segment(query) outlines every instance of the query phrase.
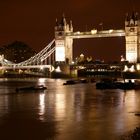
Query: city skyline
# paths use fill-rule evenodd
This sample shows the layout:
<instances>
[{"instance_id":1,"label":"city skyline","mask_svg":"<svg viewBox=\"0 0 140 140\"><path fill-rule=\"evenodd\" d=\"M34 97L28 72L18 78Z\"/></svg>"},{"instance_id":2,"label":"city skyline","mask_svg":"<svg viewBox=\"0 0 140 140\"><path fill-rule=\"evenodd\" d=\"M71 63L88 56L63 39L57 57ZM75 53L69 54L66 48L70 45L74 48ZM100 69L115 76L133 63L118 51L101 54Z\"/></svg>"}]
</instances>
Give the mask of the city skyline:
<instances>
[{"instance_id":1,"label":"city skyline","mask_svg":"<svg viewBox=\"0 0 140 140\"><path fill-rule=\"evenodd\" d=\"M61 19L63 12L67 19L73 21L74 31L89 31L95 28L100 28L100 24L102 23L104 29L124 29L124 23L125 15L128 11L130 13L134 10L140 13L139 4L140 6L140 1L136 0L132 1L128 0L121 1L121 0L116 1L114 0L108 0L104 3L103 0L88 0L85 2L77 0L76 3L74 0L68 1L60 0L62 1L50 1L48 2L44 0L40 1L36 1L30 0L28 2L15 0L11 2L7 0L8 1L0 1L0 16L1 20L0 27L0 46L8 44L16 40L25 42L31 47L37 51L42 50L54 37L54 32L55 20L56 18ZM74 41L74 55L76 56L82 53L85 53L85 55L92 55L94 59L103 59L108 60L112 58L117 61L122 53L124 56L125 42L125 38L113 38L109 39L105 38L99 39L82 39ZM107 53L104 52L107 50Z\"/></svg>"}]
</instances>

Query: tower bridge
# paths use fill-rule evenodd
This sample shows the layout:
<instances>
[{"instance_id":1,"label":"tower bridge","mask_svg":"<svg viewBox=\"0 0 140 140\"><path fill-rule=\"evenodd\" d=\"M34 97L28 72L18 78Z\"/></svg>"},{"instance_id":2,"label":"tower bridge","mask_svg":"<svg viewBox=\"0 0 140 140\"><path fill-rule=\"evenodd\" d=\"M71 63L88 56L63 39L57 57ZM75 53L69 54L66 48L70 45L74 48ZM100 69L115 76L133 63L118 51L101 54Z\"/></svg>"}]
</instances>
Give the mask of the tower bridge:
<instances>
[{"instance_id":1,"label":"tower bridge","mask_svg":"<svg viewBox=\"0 0 140 140\"><path fill-rule=\"evenodd\" d=\"M63 61L67 63L71 63L73 59L73 39L90 38L112 37L125 37L126 51L125 53L126 55L126 60L130 62L131 63L135 63L140 62L140 21L138 17L138 13L136 12L132 12L134 13L128 14L126 15L125 24L125 28L120 30L112 30L114 29L98 31L97 29L94 29L88 32L79 32L81 31L74 32L73 29L72 21L68 22L70 23L67 22L65 17L63 16L60 22L56 21L55 32L55 45L56 49L55 54L55 60L58 61Z\"/></svg>"},{"instance_id":2,"label":"tower bridge","mask_svg":"<svg viewBox=\"0 0 140 140\"><path fill-rule=\"evenodd\" d=\"M72 21L67 22L65 17L63 16L60 22L59 23L56 19L55 32L55 39L48 44L45 48L38 53L27 60L16 64L11 62L7 60L2 56L0 56L0 62L2 66L13 68L32 68L37 66L41 67L41 65L46 65L47 68L56 62L60 62L64 63L71 64L73 60L73 40L75 39L88 38L92 38L113 37L125 37L126 50L125 55L126 53L126 60L130 62L131 63L135 63L140 62L140 21L136 12L134 12L126 15L126 18L124 23L125 27L124 29L115 30L111 29L107 30L102 30L98 31L97 29L94 29L90 31L82 32L78 31L74 32L73 29Z\"/></svg>"}]
</instances>

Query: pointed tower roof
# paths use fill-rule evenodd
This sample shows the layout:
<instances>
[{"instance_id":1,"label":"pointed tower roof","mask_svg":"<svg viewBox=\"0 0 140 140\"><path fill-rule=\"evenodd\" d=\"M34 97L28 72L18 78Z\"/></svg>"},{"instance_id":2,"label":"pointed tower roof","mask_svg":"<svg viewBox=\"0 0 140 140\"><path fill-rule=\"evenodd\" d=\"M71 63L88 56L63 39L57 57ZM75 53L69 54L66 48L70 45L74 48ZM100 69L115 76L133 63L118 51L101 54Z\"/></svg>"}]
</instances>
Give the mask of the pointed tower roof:
<instances>
[{"instance_id":1,"label":"pointed tower roof","mask_svg":"<svg viewBox=\"0 0 140 140\"><path fill-rule=\"evenodd\" d=\"M139 19L138 15L139 16L138 12L135 12L135 20L138 20Z\"/></svg>"},{"instance_id":2,"label":"pointed tower roof","mask_svg":"<svg viewBox=\"0 0 140 140\"><path fill-rule=\"evenodd\" d=\"M73 27L72 20L70 20L70 31L74 32L73 31Z\"/></svg>"},{"instance_id":3,"label":"pointed tower roof","mask_svg":"<svg viewBox=\"0 0 140 140\"><path fill-rule=\"evenodd\" d=\"M131 17L131 19L135 20L135 12L133 10Z\"/></svg>"},{"instance_id":4,"label":"pointed tower roof","mask_svg":"<svg viewBox=\"0 0 140 140\"><path fill-rule=\"evenodd\" d=\"M130 21L130 17L128 13L126 13L125 20L126 21Z\"/></svg>"},{"instance_id":5,"label":"pointed tower roof","mask_svg":"<svg viewBox=\"0 0 140 140\"><path fill-rule=\"evenodd\" d=\"M61 26L65 26L66 25L66 21L64 13L63 13L62 17L61 22L60 21Z\"/></svg>"},{"instance_id":6,"label":"pointed tower roof","mask_svg":"<svg viewBox=\"0 0 140 140\"><path fill-rule=\"evenodd\" d=\"M56 26L58 26L58 21L56 17Z\"/></svg>"}]
</instances>

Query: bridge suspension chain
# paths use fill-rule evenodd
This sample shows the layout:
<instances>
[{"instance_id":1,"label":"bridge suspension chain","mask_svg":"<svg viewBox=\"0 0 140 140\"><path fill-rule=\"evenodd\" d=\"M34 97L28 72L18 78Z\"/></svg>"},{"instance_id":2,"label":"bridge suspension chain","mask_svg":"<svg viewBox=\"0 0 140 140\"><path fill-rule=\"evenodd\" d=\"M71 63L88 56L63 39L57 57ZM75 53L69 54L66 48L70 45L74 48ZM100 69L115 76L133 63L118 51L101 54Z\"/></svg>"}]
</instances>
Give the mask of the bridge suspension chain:
<instances>
[{"instance_id":1,"label":"bridge suspension chain","mask_svg":"<svg viewBox=\"0 0 140 140\"><path fill-rule=\"evenodd\" d=\"M54 42L55 42L54 38L45 48L35 55L27 60L24 61L16 64L12 64L12 65L17 66L22 66L27 65L25 66L29 65L33 65L34 63L34 65L38 63L36 62L41 62L48 58L55 50L54 46L53 48L51 48Z\"/></svg>"}]
</instances>

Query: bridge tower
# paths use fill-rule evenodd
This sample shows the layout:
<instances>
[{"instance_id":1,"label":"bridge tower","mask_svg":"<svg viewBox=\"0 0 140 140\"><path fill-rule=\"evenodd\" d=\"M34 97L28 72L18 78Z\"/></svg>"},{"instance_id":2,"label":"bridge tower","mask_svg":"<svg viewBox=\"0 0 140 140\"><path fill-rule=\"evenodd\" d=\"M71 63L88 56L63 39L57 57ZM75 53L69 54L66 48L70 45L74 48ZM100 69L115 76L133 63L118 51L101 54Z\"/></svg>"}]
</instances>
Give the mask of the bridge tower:
<instances>
[{"instance_id":1,"label":"bridge tower","mask_svg":"<svg viewBox=\"0 0 140 140\"><path fill-rule=\"evenodd\" d=\"M58 20L56 18L55 34L55 61L58 62L64 62L68 64L70 64L72 62L73 58L73 39L66 36L66 34L71 33L73 32L73 28L72 21L69 22L71 23L67 23L65 16L63 14L63 16L60 22L56 21Z\"/></svg>"},{"instance_id":2,"label":"bridge tower","mask_svg":"<svg viewBox=\"0 0 140 140\"><path fill-rule=\"evenodd\" d=\"M74 32L73 31L73 27L72 22L71 20L69 24L68 24L64 15L63 16L60 22L56 21L58 20L56 18L55 34L55 60L57 62L64 62L68 64L72 62L73 56L73 39L66 36L66 34Z\"/></svg>"},{"instance_id":3,"label":"bridge tower","mask_svg":"<svg viewBox=\"0 0 140 140\"><path fill-rule=\"evenodd\" d=\"M140 62L140 20L138 18L138 14L137 12L133 12L131 15L127 14L126 13L125 26L125 30L126 36L125 34L126 46L126 60L130 62L131 63L135 63Z\"/></svg>"}]
</instances>

